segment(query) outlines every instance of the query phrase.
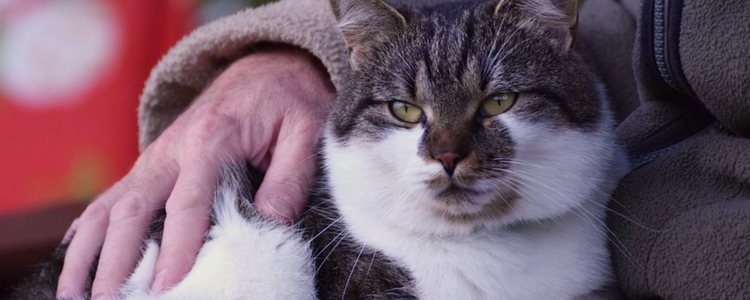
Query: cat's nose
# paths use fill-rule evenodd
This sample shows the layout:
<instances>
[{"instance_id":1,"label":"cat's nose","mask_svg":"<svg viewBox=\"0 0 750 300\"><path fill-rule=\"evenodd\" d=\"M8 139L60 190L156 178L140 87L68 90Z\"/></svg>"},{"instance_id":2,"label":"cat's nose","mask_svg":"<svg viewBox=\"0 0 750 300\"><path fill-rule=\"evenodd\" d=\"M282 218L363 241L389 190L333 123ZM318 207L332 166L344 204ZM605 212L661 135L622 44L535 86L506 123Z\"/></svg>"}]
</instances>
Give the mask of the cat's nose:
<instances>
[{"instance_id":1,"label":"cat's nose","mask_svg":"<svg viewBox=\"0 0 750 300\"><path fill-rule=\"evenodd\" d=\"M458 163L463 157L462 155L452 152L441 152L434 155L433 158L441 162L445 171L451 176L453 175L455 168Z\"/></svg>"}]
</instances>

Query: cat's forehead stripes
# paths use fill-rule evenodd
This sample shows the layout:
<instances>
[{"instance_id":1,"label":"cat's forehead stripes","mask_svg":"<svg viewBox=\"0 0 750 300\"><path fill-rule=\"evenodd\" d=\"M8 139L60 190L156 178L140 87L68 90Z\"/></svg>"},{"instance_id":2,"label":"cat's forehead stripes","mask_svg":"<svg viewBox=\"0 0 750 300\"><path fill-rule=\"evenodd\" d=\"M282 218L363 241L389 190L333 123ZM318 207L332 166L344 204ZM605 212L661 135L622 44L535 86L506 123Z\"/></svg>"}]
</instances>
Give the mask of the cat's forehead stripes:
<instances>
[{"instance_id":1,"label":"cat's forehead stripes","mask_svg":"<svg viewBox=\"0 0 750 300\"><path fill-rule=\"evenodd\" d=\"M351 79L353 83L340 92L340 100L332 118L336 135L345 139L359 131L376 139L385 135L384 131L399 127L384 110L373 109L372 104L395 100L409 101L429 111L430 121L452 124L462 124L475 116L482 100L490 94L509 91L520 92L521 96L510 113L529 122L544 123L560 129L594 130L600 125L602 104L593 85L593 78L575 55L561 55L543 33L523 27L528 26L530 17L519 15L512 4L503 8L500 15L495 15L490 2L465 1L428 7L401 8L407 21L406 27L387 37L382 44L374 44L366 60L359 61L358 68Z\"/></svg>"},{"instance_id":2,"label":"cat's forehead stripes","mask_svg":"<svg viewBox=\"0 0 750 300\"><path fill-rule=\"evenodd\" d=\"M418 71L413 79L415 88L416 102L434 109L437 117L448 118L450 122L459 122L473 117L474 111L482 97L482 81L478 71L479 65L474 55L474 11L450 10L458 13L434 13L414 25L419 36L417 46L420 48L415 58Z\"/></svg>"},{"instance_id":3,"label":"cat's forehead stripes","mask_svg":"<svg viewBox=\"0 0 750 300\"><path fill-rule=\"evenodd\" d=\"M417 92L417 94L433 96L416 100L434 105L439 114L443 111L450 113L458 108L474 109L482 98L493 92L516 91L530 94L523 99L534 101L533 105L523 105L516 112L530 120L586 130L594 130L599 123L601 109L597 93L590 88L592 79L581 65L559 55L542 36L538 36L521 26L529 22L504 13L499 16L489 15L481 8L462 10L453 5L445 5L428 8L422 11L426 16L414 21L410 29L421 43L417 43L422 49L418 51L419 67L426 76L418 79L430 81L414 84L418 87L430 87L430 92ZM512 7L508 6L508 12L512 12Z\"/></svg>"}]
</instances>

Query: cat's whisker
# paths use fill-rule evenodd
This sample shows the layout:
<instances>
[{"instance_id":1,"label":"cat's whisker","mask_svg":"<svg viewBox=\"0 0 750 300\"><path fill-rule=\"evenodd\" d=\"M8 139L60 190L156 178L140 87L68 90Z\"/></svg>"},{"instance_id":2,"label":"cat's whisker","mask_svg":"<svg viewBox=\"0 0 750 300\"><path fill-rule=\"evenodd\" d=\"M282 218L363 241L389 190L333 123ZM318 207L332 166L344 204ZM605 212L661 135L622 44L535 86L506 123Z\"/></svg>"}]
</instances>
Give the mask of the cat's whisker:
<instances>
[{"instance_id":1,"label":"cat's whisker","mask_svg":"<svg viewBox=\"0 0 750 300\"><path fill-rule=\"evenodd\" d=\"M592 203L599 206L617 216L622 218L627 221L645 230L656 233L662 233L666 230L661 230L650 227L645 224L638 221L630 217L623 213L611 208L604 204L600 203ZM609 196L609 200L614 200L614 197ZM601 194L606 194L605 192L600 190Z\"/></svg>"},{"instance_id":2,"label":"cat's whisker","mask_svg":"<svg viewBox=\"0 0 750 300\"><path fill-rule=\"evenodd\" d=\"M495 157L491 160L498 161L517 162L531 164L537 166L542 166L541 164L528 161L529 160L523 160L518 158L500 157ZM553 161L548 161L545 163L552 163L559 164L559 162Z\"/></svg>"},{"instance_id":3,"label":"cat's whisker","mask_svg":"<svg viewBox=\"0 0 750 300\"><path fill-rule=\"evenodd\" d=\"M535 40L540 39L537 37L531 37L533 38L529 38L517 44L502 57L497 63L498 64L502 64L509 55L514 53L519 47L524 46L528 43Z\"/></svg>"},{"instance_id":4,"label":"cat's whisker","mask_svg":"<svg viewBox=\"0 0 750 300\"><path fill-rule=\"evenodd\" d=\"M591 225L595 228L604 228L608 233L608 239L612 242L619 251L621 251L629 260L632 256L632 254L620 239L608 228L604 222L583 207L578 206L569 211L569 212L587 221ZM518 179L514 179L519 181L516 182L528 188L535 189L538 193L539 191ZM556 201L558 200L553 197L550 197L551 200ZM552 192L560 193L558 191L552 190L550 189L551 193ZM599 222L599 226L591 221ZM582 214L577 212L579 211L586 214Z\"/></svg>"},{"instance_id":5,"label":"cat's whisker","mask_svg":"<svg viewBox=\"0 0 750 300\"><path fill-rule=\"evenodd\" d=\"M306 218L311 212L324 213L331 213L327 210L321 210L318 208L325 205L329 205L332 201L329 199L323 199L322 197L318 197L320 203L318 203L312 206L309 206L298 218L299 222L300 222Z\"/></svg>"},{"instance_id":6,"label":"cat's whisker","mask_svg":"<svg viewBox=\"0 0 750 300\"><path fill-rule=\"evenodd\" d=\"M321 255L322 255L322 253L326 251L336 240L340 238L342 239L346 236L342 237L342 235L347 231L345 230L340 231L335 237L315 254L313 256L314 259ZM332 251L333 250L329 251L329 256L331 251L332 253Z\"/></svg>"},{"instance_id":7,"label":"cat's whisker","mask_svg":"<svg viewBox=\"0 0 750 300\"><path fill-rule=\"evenodd\" d=\"M406 194L405 194L399 198L398 202L405 203L411 203L411 210L415 210L419 208L420 204L416 201L407 201L411 199L413 199L412 198L416 192L412 189L408 189ZM394 207L392 207L388 210L387 217L389 220L393 220L399 218L393 213L396 209L395 205Z\"/></svg>"},{"instance_id":8,"label":"cat's whisker","mask_svg":"<svg viewBox=\"0 0 750 300\"><path fill-rule=\"evenodd\" d=\"M508 11L510 6L507 6L503 8L504 10L502 14L503 16L500 26L498 28L498 32L502 32L505 28L506 22L508 15ZM500 35L496 35L491 46L489 51L489 55L493 55L493 53L495 53L498 40L499 40ZM489 78L488 66L492 67L494 65L490 63L491 64L485 64L482 73L484 77L485 78ZM515 33L510 36L511 37L515 35ZM518 31L518 29L515 30ZM507 44L507 39L506 42Z\"/></svg>"},{"instance_id":9,"label":"cat's whisker","mask_svg":"<svg viewBox=\"0 0 750 300\"><path fill-rule=\"evenodd\" d=\"M492 58L494 63L494 59L497 58L498 53L501 53L505 48L510 41L517 36L522 29L522 28L523 27L517 26L513 32L505 38L500 48L498 49L495 47L496 43L499 39L500 35L496 36L494 40L493 47L489 54ZM505 21L506 16L508 15L505 15L503 21ZM502 31L502 28L497 31L500 32Z\"/></svg>"},{"instance_id":10,"label":"cat's whisker","mask_svg":"<svg viewBox=\"0 0 750 300\"><path fill-rule=\"evenodd\" d=\"M335 224L342 220L343 216L341 216L332 222L327 226L323 229L317 234L310 239L310 241L313 241L330 228Z\"/></svg>"},{"instance_id":11,"label":"cat's whisker","mask_svg":"<svg viewBox=\"0 0 750 300\"><path fill-rule=\"evenodd\" d=\"M575 213L576 209L588 215L601 225L601 228L605 229L609 233L610 239L617 248L629 259L633 257L631 252L627 248L622 240L617 237L615 233L610 230L605 222L598 217L583 206L575 206L571 212ZM508 170L510 172L517 176L523 177L523 179L536 183L542 188L558 195L564 198L564 194L558 190L543 183L534 180L534 178L521 172ZM518 184L522 184L528 188L534 189L538 192L542 192L525 182L516 178ZM560 203L559 200L554 197L546 197L550 200ZM575 214L580 217L583 217L579 214Z\"/></svg>"},{"instance_id":12,"label":"cat's whisker","mask_svg":"<svg viewBox=\"0 0 750 300\"><path fill-rule=\"evenodd\" d=\"M505 160L495 159L495 161L498 161L502 163L506 163L512 166L513 165L526 166L534 168L542 169L543 170L547 170L552 169L548 166L539 165L522 161L518 160Z\"/></svg>"},{"instance_id":13,"label":"cat's whisker","mask_svg":"<svg viewBox=\"0 0 750 300\"><path fill-rule=\"evenodd\" d=\"M356 267L365 248L365 247L364 243L361 247L350 272L348 276L343 290L341 300L345 299L346 293L347 290L353 274L356 269Z\"/></svg>"},{"instance_id":14,"label":"cat's whisker","mask_svg":"<svg viewBox=\"0 0 750 300\"><path fill-rule=\"evenodd\" d=\"M592 204L599 206L608 211L643 229L653 232L662 232L664 231L652 228L620 212L609 207L605 204L597 202L592 202ZM517 164L546 170L551 168L544 166L535 164L515 159L499 158L498 161L502 160L503 162L507 162L513 164ZM621 204L613 197L607 192L603 190L598 186L592 185L591 187L597 192L604 196L609 197L609 200L614 202L624 207L625 206ZM534 177L527 175L528 180Z\"/></svg>"},{"instance_id":15,"label":"cat's whisker","mask_svg":"<svg viewBox=\"0 0 750 300\"><path fill-rule=\"evenodd\" d=\"M315 272L317 275L321 269L324 265L325 263L330 257L343 240L344 241L349 234L347 229L343 230L342 231L337 237L344 233L347 234L338 239L338 241L328 253L321 263L318 266L318 267ZM323 254L321 253L317 255L312 259L317 259L318 255ZM333 238L332 242L336 240L338 238Z\"/></svg>"},{"instance_id":16,"label":"cat's whisker","mask_svg":"<svg viewBox=\"0 0 750 300\"><path fill-rule=\"evenodd\" d=\"M373 253L370 262L368 266L368 268L363 278L364 281L366 281L369 275L376 257L377 251L373 251Z\"/></svg>"}]
</instances>

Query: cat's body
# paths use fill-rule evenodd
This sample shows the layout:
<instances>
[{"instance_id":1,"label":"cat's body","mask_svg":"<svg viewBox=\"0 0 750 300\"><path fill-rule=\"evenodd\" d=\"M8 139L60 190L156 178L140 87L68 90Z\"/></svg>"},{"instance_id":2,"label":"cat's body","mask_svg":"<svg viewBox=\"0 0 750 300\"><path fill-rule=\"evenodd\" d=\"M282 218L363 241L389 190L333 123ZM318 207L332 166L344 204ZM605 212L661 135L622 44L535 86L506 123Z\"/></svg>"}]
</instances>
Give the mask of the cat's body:
<instances>
[{"instance_id":1,"label":"cat's body","mask_svg":"<svg viewBox=\"0 0 750 300\"><path fill-rule=\"evenodd\" d=\"M394 7L378 0L336 0L331 2L349 50L354 70L349 85L342 90L327 127L324 142L324 181L311 198L310 207L293 229L260 218L247 200L249 181L240 176L244 171L230 170L217 194L214 225L192 271L179 285L160 297L148 294L159 243L149 242L142 261L122 292L131 298L179 299L228 298L280 299L339 298L507 299L571 299L588 295L612 281L604 216L609 193L627 169L621 150L614 141L613 125L604 96L595 79L571 49L574 40L575 0L526 0L470 1L421 7Z\"/></svg>"}]
</instances>

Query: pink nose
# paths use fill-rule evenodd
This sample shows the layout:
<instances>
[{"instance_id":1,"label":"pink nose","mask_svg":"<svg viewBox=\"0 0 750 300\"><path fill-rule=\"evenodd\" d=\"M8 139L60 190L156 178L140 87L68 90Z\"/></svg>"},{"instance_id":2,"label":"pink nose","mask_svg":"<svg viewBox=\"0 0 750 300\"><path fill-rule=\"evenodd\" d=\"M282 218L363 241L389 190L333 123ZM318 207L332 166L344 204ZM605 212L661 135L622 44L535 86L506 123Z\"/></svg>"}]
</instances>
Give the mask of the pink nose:
<instances>
[{"instance_id":1,"label":"pink nose","mask_svg":"<svg viewBox=\"0 0 750 300\"><path fill-rule=\"evenodd\" d=\"M442 152L434 155L434 159L435 159L441 162L445 170L448 174L452 176L454 171L457 163L464 157L456 153L450 152Z\"/></svg>"}]
</instances>

